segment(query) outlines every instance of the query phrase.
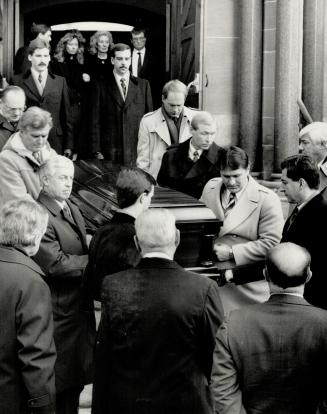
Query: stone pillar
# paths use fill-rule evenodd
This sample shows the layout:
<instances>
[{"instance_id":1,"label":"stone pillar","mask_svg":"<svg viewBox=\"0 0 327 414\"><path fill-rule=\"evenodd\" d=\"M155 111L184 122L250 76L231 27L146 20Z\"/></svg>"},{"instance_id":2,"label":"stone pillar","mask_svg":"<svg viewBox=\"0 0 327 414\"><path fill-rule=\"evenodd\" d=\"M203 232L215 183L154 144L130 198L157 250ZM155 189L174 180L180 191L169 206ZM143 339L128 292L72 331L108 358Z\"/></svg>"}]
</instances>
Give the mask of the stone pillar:
<instances>
[{"instance_id":1,"label":"stone pillar","mask_svg":"<svg viewBox=\"0 0 327 414\"><path fill-rule=\"evenodd\" d=\"M254 171L261 171L261 143L259 140L261 133L261 97L262 75L262 0L242 0L240 3L240 102L240 106L239 111L240 115L239 138L239 145L246 151L253 166Z\"/></svg>"},{"instance_id":2,"label":"stone pillar","mask_svg":"<svg viewBox=\"0 0 327 414\"><path fill-rule=\"evenodd\" d=\"M279 0L277 4L277 21L276 44L276 74L275 117L275 171L280 171L280 164L283 159L298 152L298 133L299 111L297 100L300 96L302 74L301 70L302 58L302 34L303 0L289 1Z\"/></svg>"},{"instance_id":3,"label":"stone pillar","mask_svg":"<svg viewBox=\"0 0 327 414\"><path fill-rule=\"evenodd\" d=\"M311 116L314 121L322 121L323 115L323 103L324 63L324 30L325 0L304 0L303 21L303 68L302 99Z\"/></svg>"}]
</instances>

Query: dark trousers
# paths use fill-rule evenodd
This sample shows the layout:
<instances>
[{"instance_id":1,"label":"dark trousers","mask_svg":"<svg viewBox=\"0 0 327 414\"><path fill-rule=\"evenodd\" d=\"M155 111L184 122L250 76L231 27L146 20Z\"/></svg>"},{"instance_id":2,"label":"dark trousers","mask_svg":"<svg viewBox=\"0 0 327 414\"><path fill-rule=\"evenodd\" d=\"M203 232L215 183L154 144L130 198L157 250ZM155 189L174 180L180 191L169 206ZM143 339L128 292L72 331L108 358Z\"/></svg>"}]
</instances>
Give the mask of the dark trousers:
<instances>
[{"instance_id":1,"label":"dark trousers","mask_svg":"<svg viewBox=\"0 0 327 414\"><path fill-rule=\"evenodd\" d=\"M77 388L72 388L61 392L56 394L56 414L78 414L79 400L80 393L82 392L83 388L84 387L75 387Z\"/></svg>"}]
</instances>

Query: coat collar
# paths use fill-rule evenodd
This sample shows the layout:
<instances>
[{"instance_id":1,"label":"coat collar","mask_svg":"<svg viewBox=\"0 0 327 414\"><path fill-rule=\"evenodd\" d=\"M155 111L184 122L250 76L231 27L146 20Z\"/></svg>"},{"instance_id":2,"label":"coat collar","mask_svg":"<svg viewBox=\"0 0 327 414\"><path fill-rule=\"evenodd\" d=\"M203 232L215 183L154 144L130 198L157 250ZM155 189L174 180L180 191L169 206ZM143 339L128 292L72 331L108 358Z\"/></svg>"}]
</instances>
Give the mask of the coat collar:
<instances>
[{"instance_id":1,"label":"coat collar","mask_svg":"<svg viewBox=\"0 0 327 414\"><path fill-rule=\"evenodd\" d=\"M33 94L39 99L41 96L36 86L30 69L24 73L22 77L24 85L29 89L32 94ZM48 91L51 87L52 81L57 77L49 70L48 69L48 74L44 90L42 96L46 95Z\"/></svg>"},{"instance_id":2,"label":"coat collar","mask_svg":"<svg viewBox=\"0 0 327 414\"><path fill-rule=\"evenodd\" d=\"M6 262L16 264L20 264L25 266L29 268L42 276L44 276L44 274L40 267L29 257L25 254L19 250L15 249L14 247L4 246L0 245L0 262Z\"/></svg>"},{"instance_id":3,"label":"coat collar","mask_svg":"<svg viewBox=\"0 0 327 414\"><path fill-rule=\"evenodd\" d=\"M4 118L4 116L0 114L0 124L2 128L7 130L13 133L17 131L16 130L12 124Z\"/></svg>"},{"instance_id":4,"label":"coat collar","mask_svg":"<svg viewBox=\"0 0 327 414\"><path fill-rule=\"evenodd\" d=\"M138 265L137 264L137 268L143 269L148 268L154 268L158 269L159 268L182 269L182 267L175 262L175 261L162 258L152 257L154 258L142 258Z\"/></svg>"},{"instance_id":5,"label":"coat collar","mask_svg":"<svg viewBox=\"0 0 327 414\"><path fill-rule=\"evenodd\" d=\"M156 119L150 132L156 132L160 138L169 146L171 145L171 140L169 132L166 121L161 108L159 108L154 114ZM181 124L180 131L179 142L184 142L192 137L189 128L186 128L187 124L189 127L191 122L192 116L192 111L184 106L183 113L183 118Z\"/></svg>"},{"instance_id":6,"label":"coat collar","mask_svg":"<svg viewBox=\"0 0 327 414\"><path fill-rule=\"evenodd\" d=\"M223 225L220 230L219 237L232 232L233 229L238 226L251 215L253 211L257 208L260 199L259 188L259 184L249 175L249 182L235 206L224 220L224 213L221 204L220 197L222 189L223 183L221 178L217 178L217 184L212 196L218 198L216 205L217 205L217 211L215 212L218 218L222 219L224 221Z\"/></svg>"},{"instance_id":7,"label":"coat collar","mask_svg":"<svg viewBox=\"0 0 327 414\"><path fill-rule=\"evenodd\" d=\"M278 303L283 304L281 303L293 304L298 305L311 306L303 297L287 294L274 294L269 297L268 302L271 303Z\"/></svg>"},{"instance_id":8,"label":"coat collar","mask_svg":"<svg viewBox=\"0 0 327 414\"><path fill-rule=\"evenodd\" d=\"M127 107L132 103L138 87L139 85L139 80L131 74L130 73L127 95L125 101L124 101L122 97L113 72L111 72L109 79L108 85L109 85L108 91L110 94L120 107Z\"/></svg>"},{"instance_id":9,"label":"coat collar","mask_svg":"<svg viewBox=\"0 0 327 414\"><path fill-rule=\"evenodd\" d=\"M76 229L83 235L84 242L85 234L85 228L84 221L80 221L82 220L81 215L76 212L77 208L69 201L71 200L66 200L67 204L70 208L73 219L65 215L64 216L65 220L67 221ZM38 202L44 205L49 211L49 212L55 216L58 216L61 212L61 208L59 204L45 193L42 190L38 198Z\"/></svg>"}]
</instances>

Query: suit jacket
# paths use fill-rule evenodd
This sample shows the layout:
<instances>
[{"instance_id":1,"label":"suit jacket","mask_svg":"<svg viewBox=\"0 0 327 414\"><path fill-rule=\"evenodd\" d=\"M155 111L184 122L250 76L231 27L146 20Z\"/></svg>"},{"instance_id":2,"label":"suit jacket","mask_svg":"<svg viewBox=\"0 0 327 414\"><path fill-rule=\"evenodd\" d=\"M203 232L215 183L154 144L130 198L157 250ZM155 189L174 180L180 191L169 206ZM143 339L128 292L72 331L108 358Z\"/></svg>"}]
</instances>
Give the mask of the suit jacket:
<instances>
[{"instance_id":1,"label":"suit jacket","mask_svg":"<svg viewBox=\"0 0 327 414\"><path fill-rule=\"evenodd\" d=\"M272 295L266 303L246 307L232 312L217 333L212 378L217 414L268 414L316 414L318 403L326 397L327 349L327 312L309 305L303 298L290 295Z\"/></svg>"},{"instance_id":2,"label":"suit jacket","mask_svg":"<svg viewBox=\"0 0 327 414\"><path fill-rule=\"evenodd\" d=\"M327 300L326 296L327 282L325 273L326 269L325 257L326 255L325 243L321 242L319 235L323 235L327 234L327 224L326 220L327 214L327 202L325 198L326 190L322 193L320 193L303 206L300 210L290 227L288 229L288 219L283 230L282 242L293 242L306 248L311 255L311 263L312 277L305 288L305 297L311 304L327 309Z\"/></svg>"},{"instance_id":3,"label":"suit jacket","mask_svg":"<svg viewBox=\"0 0 327 414\"><path fill-rule=\"evenodd\" d=\"M91 240L89 252L89 260L86 271L86 276L90 290L92 290L93 294L96 299L100 300L100 293L102 281L105 276L136 266L140 259L140 255L137 249L134 241L135 231L135 218L122 212L116 212L113 216L110 222L99 228Z\"/></svg>"},{"instance_id":4,"label":"suit jacket","mask_svg":"<svg viewBox=\"0 0 327 414\"><path fill-rule=\"evenodd\" d=\"M53 326L50 295L49 289L42 279L43 273L37 264L22 252L7 246L0 246L0 349L0 412L8 414L28 414L36 407L45 414L54 412L55 394L54 366L56 357L53 335Z\"/></svg>"},{"instance_id":5,"label":"suit jacket","mask_svg":"<svg viewBox=\"0 0 327 414\"><path fill-rule=\"evenodd\" d=\"M223 183L221 178L214 178L207 183L203 191L201 199L214 213L220 220L224 221L223 225L220 229L219 235L215 243L220 243L220 239L227 236L232 236L233 243L232 247L236 265L243 265L253 263L264 259L267 251L280 241L284 222L280 200L276 193L269 189L259 184L251 177L249 177L249 182L235 206L225 219L221 201L221 194ZM269 295L268 284L264 281L259 281L237 286L233 284L228 284L221 288L224 307L226 312L229 310L242 305L260 302L268 299ZM249 240L244 243L244 239Z\"/></svg>"},{"instance_id":6,"label":"suit jacket","mask_svg":"<svg viewBox=\"0 0 327 414\"><path fill-rule=\"evenodd\" d=\"M164 84L165 80L165 75L164 71L165 63L163 60L161 55L152 51L154 50L147 46L145 50L144 58L139 75L137 76L143 79L147 79L150 83L152 94L154 106L155 109L161 106L162 88ZM133 52L132 57L133 59Z\"/></svg>"},{"instance_id":7,"label":"suit jacket","mask_svg":"<svg viewBox=\"0 0 327 414\"><path fill-rule=\"evenodd\" d=\"M140 121L143 115L152 110L152 100L149 82L146 80L130 76L127 95L124 102L113 73L110 76L106 81L95 81L93 86L92 95L91 129L92 145L93 152L101 152L105 157L115 162L125 165L135 165L136 159L137 135Z\"/></svg>"},{"instance_id":8,"label":"suit jacket","mask_svg":"<svg viewBox=\"0 0 327 414\"><path fill-rule=\"evenodd\" d=\"M11 135L16 132L16 130L13 125L9 122L0 114L0 152L8 140Z\"/></svg>"},{"instance_id":9,"label":"suit jacket","mask_svg":"<svg viewBox=\"0 0 327 414\"><path fill-rule=\"evenodd\" d=\"M73 149L73 133L70 109L70 104L66 80L63 77L52 74L49 70L46 83L42 96L39 93L30 70L29 69L26 73L14 76L14 84L19 86L25 91L26 97L26 107L37 106L51 113L53 121L53 126L49 134L49 143L54 150L60 154L62 154L65 149Z\"/></svg>"},{"instance_id":10,"label":"suit jacket","mask_svg":"<svg viewBox=\"0 0 327 414\"><path fill-rule=\"evenodd\" d=\"M57 350L56 373L56 392L86 384L92 381L92 369L93 347L95 340L95 323L93 307L93 302L84 285L83 272L87 263L87 250L84 221L77 207L67 200L73 219L62 213L59 204L41 191L38 202L48 210L49 220L47 230L41 241L40 248L34 259L44 270L46 281L50 287L52 299L54 320L54 336Z\"/></svg>"},{"instance_id":11,"label":"suit jacket","mask_svg":"<svg viewBox=\"0 0 327 414\"><path fill-rule=\"evenodd\" d=\"M166 120L162 112L161 107L154 112L146 114L141 120L138 134L137 155L137 166L150 173L156 178L160 169L162 158L167 148L172 144ZM190 127L193 116L199 111L184 107L184 114L181 125L179 139L179 143L184 142L192 137Z\"/></svg>"},{"instance_id":12,"label":"suit jacket","mask_svg":"<svg viewBox=\"0 0 327 414\"><path fill-rule=\"evenodd\" d=\"M222 319L222 310L217 284L208 278L185 271L174 261L158 258L145 258L134 268L105 277L102 288L102 309L101 324L96 350L96 373L93 395L93 414L112 413L137 414L145 413L168 414L197 414L213 412L212 399L209 381L212 365L212 358L215 334Z\"/></svg>"},{"instance_id":13,"label":"suit jacket","mask_svg":"<svg viewBox=\"0 0 327 414\"><path fill-rule=\"evenodd\" d=\"M191 139L190 139L180 144L169 147L163 157L161 167L157 178L158 184L165 187L169 187L188 194L198 199L200 198L205 185L211 178L220 176L220 172L218 164L222 148L213 143L208 150L203 151L200 158L194 163L188 156L190 143Z\"/></svg>"}]
</instances>

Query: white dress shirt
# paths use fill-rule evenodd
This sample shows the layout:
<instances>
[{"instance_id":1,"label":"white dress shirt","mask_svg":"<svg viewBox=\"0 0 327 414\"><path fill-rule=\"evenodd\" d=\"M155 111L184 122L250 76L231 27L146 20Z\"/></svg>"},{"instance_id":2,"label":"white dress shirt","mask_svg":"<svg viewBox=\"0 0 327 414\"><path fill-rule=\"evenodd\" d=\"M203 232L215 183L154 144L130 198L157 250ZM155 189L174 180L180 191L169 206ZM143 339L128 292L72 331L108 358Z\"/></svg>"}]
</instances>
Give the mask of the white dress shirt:
<instances>
[{"instance_id":1,"label":"white dress shirt","mask_svg":"<svg viewBox=\"0 0 327 414\"><path fill-rule=\"evenodd\" d=\"M142 50L133 49L132 56L132 72L133 76L137 77L138 75L137 70L138 66L138 62L139 54L137 53L141 53L141 64L143 65L145 53L146 48L140 49Z\"/></svg>"}]
</instances>

